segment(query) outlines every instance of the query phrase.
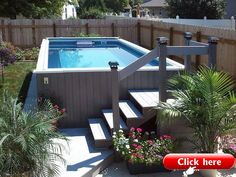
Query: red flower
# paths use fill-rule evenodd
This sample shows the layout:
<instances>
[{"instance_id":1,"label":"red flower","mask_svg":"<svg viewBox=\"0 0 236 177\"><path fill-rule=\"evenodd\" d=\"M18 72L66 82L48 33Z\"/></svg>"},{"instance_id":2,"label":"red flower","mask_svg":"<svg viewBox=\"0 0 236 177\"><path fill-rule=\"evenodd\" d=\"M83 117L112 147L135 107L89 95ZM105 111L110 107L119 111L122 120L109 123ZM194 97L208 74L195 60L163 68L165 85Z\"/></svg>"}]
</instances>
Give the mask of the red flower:
<instances>
[{"instance_id":1,"label":"red flower","mask_svg":"<svg viewBox=\"0 0 236 177\"><path fill-rule=\"evenodd\" d=\"M133 127L132 126L130 130L131 132L135 131L135 128Z\"/></svg>"},{"instance_id":2,"label":"red flower","mask_svg":"<svg viewBox=\"0 0 236 177\"><path fill-rule=\"evenodd\" d=\"M141 155L138 157L143 158L144 158L144 155Z\"/></svg>"},{"instance_id":3,"label":"red flower","mask_svg":"<svg viewBox=\"0 0 236 177\"><path fill-rule=\"evenodd\" d=\"M172 139L172 137L168 135L165 135L161 136L161 139Z\"/></svg>"},{"instance_id":4,"label":"red flower","mask_svg":"<svg viewBox=\"0 0 236 177\"><path fill-rule=\"evenodd\" d=\"M138 145L134 143L135 144L132 144L133 147L137 147Z\"/></svg>"},{"instance_id":5,"label":"red flower","mask_svg":"<svg viewBox=\"0 0 236 177\"><path fill-rule=\"evenodd\" d=\"M140 150L142 149L142 145L141 147L140 145L136 147L139 151Z\"/></svg>"},{"instance_id":6,"label":"red flower","mask_svg":"<svg viewBox=\"0 0 236 177\"><path fill-rule=\"evenodd\" d=\"M153 143L153 141L151 140L147 140L147 143L150 145L154 144Z\"/></svg>"},{"instance_id":7,"label":"red flower","mask_svg":"<svg viewBox=\"0 0 236 177\"><path fill-rule=\"evenodd\" d=\"M129 134L129 137L133 137L133 133L131 131Z\"/></svg>"},{"instance_id":8,"label":"red flower","mask_svg":"<svg viewBox=\"0 0 236 177\"><path fill-rule=\"evenodd\" d=\"M66 109L64 108L59 111L62 113L62 114L66 112Z\"/></svg>"},{"instance_id":9,"label":"red flower","mask_svg":"<svg viewBox=\"0 0 236 177\"><path fill-rule=\"evenodd\" d=\"M137 128L137 132L141 133L142 131L142 129L141 128Z\"/></svg>"},{"instance_id":10,"label":"red flower","mask_svg":"<svg viewBox=\"0 0 236 177\"><path fill-rule=\"evenodd\" d=\"M59 109L59 106L58 105L54 105L54 106L55 109Z\"/></svg>"}]
</instances>

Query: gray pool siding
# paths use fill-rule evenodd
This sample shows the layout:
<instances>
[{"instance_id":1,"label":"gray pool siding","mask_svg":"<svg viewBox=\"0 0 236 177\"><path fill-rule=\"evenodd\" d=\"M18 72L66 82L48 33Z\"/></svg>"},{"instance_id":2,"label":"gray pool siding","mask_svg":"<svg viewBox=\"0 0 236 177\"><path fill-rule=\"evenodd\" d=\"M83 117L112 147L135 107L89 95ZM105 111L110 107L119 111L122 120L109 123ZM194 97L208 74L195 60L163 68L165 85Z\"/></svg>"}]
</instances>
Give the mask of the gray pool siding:
<instances>
[{"instance_id":1,"label":"gray pool siding","mask_svg":"<svg viewBox=\"0 0 236 177\"><path fill-rule=\"evenodd\" d=\"M62 107L66 108L67 112L66 116L60 121L60 126L64 128L83 127L88 127L88 118L95 117L101 117L101 109L111 108L111 100L112 102L111 93L111 71L100 71L98 72L85 72L51 73L37 73L37 82L38 96L42 96L50 98L53 98L56 103ZM128 89L154 89L158 88L159 76L159 71L136 71L134 74L121 81L120 86L120 99L128 99ZM48 77L49 83L45 85L43 82L44 77ZM168 71L168 76L173 75L177 71Z\"/></svg>"}]
</instances>

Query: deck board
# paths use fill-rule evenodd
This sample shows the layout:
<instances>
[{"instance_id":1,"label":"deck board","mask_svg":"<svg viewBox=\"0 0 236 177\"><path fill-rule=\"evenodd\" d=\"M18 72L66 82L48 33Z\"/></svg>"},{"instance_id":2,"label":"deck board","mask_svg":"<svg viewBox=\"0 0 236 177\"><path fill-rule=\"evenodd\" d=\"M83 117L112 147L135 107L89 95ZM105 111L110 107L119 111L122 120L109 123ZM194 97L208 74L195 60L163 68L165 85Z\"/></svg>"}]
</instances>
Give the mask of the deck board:
<instances>
[{"instance_id":1,"label":"deck board","mask_svg":"<svg viewBox=\"0 0 236 177\"><path fill-rule=\"evenodd\" d=\"M134 99L144 108L155 107L159 101L159 94L158 90L129 90L129 92Z\"/></svg>"},{"instance_id":2,"label":"deck board","mask_svg":"<svg viewBox=\"0 0 236 177\"><path fill-rule=\"evenodd\" d=\"M113 120L113 113L111 109L105 109L103 110L102 111L102 112L106 121L107 121L109 127L112 131L114 129ZM125 123L120 116L120 129L125 130L129 129L128 128Z\"/></svg>"},{"instance_id":3,"label":"deck board","mask_svg":"<svg viewBox=\"0 0 236 177\"><path fill-rule=\"evenodd\" d=\"M101 140L110 141L112 139L111 136L108 131L103 120L100 118L92 118L87 121L89 121L89 125L90 127L95 141L97 140Z\"/></svg>"},{"instance_id":4,"label":"deck board","mask_svg":"<svg viewBox=\"0 0 236 177\"><path fill-rule=\"evenodd\" d=\"M120 109L123 113L127 119L134 118L142 118L142 115L138 110L131 102L132 101L126 100L122 100L124 101L120 101L119 104Z\"/></svg>"}]
</instances>

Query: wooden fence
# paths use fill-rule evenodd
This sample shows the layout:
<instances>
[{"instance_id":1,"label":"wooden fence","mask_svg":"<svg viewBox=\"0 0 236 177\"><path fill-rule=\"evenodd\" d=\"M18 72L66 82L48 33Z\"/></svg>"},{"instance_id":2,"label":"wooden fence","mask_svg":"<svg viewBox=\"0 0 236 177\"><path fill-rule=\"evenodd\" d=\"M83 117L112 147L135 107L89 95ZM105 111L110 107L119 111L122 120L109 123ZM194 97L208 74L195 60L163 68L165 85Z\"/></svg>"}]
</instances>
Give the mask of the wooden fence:
<instances>
[{"instance_id":1,"label":"wooden fence","mask_svg":"<svg viewBox=\"0 0 236 177\"><path fill-rule=\"evenodd\" d=\"M232 30L211 28L179 24L175 24L155 21L145 19L129 18L111 18L107 19L101 19L97 20L93 19L89 20L55 20L49 19L31 20L27 19L11 20L0 20L0 36L4 41L8 41L17 46L26 47L39 46L43 38L47 37L51 37L74 36L80 33L88 34L95 33L104 36L117 36L138 44L146 48L151 49L155 47L156 43L156 38L163 36L169 38L169 45L183 45L184 43L183 33L188 31L193 33L193 39L199 41L204 42L208 42L208 36L215 36L219 38L217 57L217 68L225 71L236 77L236 32ZM199 64L206 63L206 57L195 56L197 57L192 57L192 62L198 66Z\"/></svg>"}]
</instances>

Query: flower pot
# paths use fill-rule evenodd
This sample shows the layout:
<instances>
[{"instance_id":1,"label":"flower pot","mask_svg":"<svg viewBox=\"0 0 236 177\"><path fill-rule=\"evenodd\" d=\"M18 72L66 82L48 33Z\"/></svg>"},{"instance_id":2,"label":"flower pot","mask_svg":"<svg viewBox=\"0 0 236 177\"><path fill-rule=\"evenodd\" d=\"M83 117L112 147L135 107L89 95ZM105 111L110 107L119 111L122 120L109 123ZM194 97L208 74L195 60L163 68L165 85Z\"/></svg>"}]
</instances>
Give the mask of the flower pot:
<instances>
[{"instance_id":1,"label":"flower pot","mask_svg":"<svg viewBox=\"0 0 236 177\"><path fill-rule=\"evenodd\" d=\"M200 170L200 172L201 176L206 177L216 177L218 172L216 171L218 170Z\"/></svg>"},{"instance_id":2,"label":"flower pot","mask_svg":"<svg viewBox=\"0 0 236 177\"><path fill-rule=\"evenodd\" d=\"M155 164L151 165L141 164L135 164L127 162L127 166L130 174L138 174L149 173L164 172L171 172L171 171L164 168L163 164Z\"/></svg>"},{"instance_id":3,"label":"flower pot","mask_svg":"<svg viewBox=\"0 0 236 177\"><path fill-rule=\"evenodd\" d=\"M115 162L119 163L119 162L123 161L123 159L120 153L116 151L114 151L114 158Z\"/></svg>"}]
</instances>

